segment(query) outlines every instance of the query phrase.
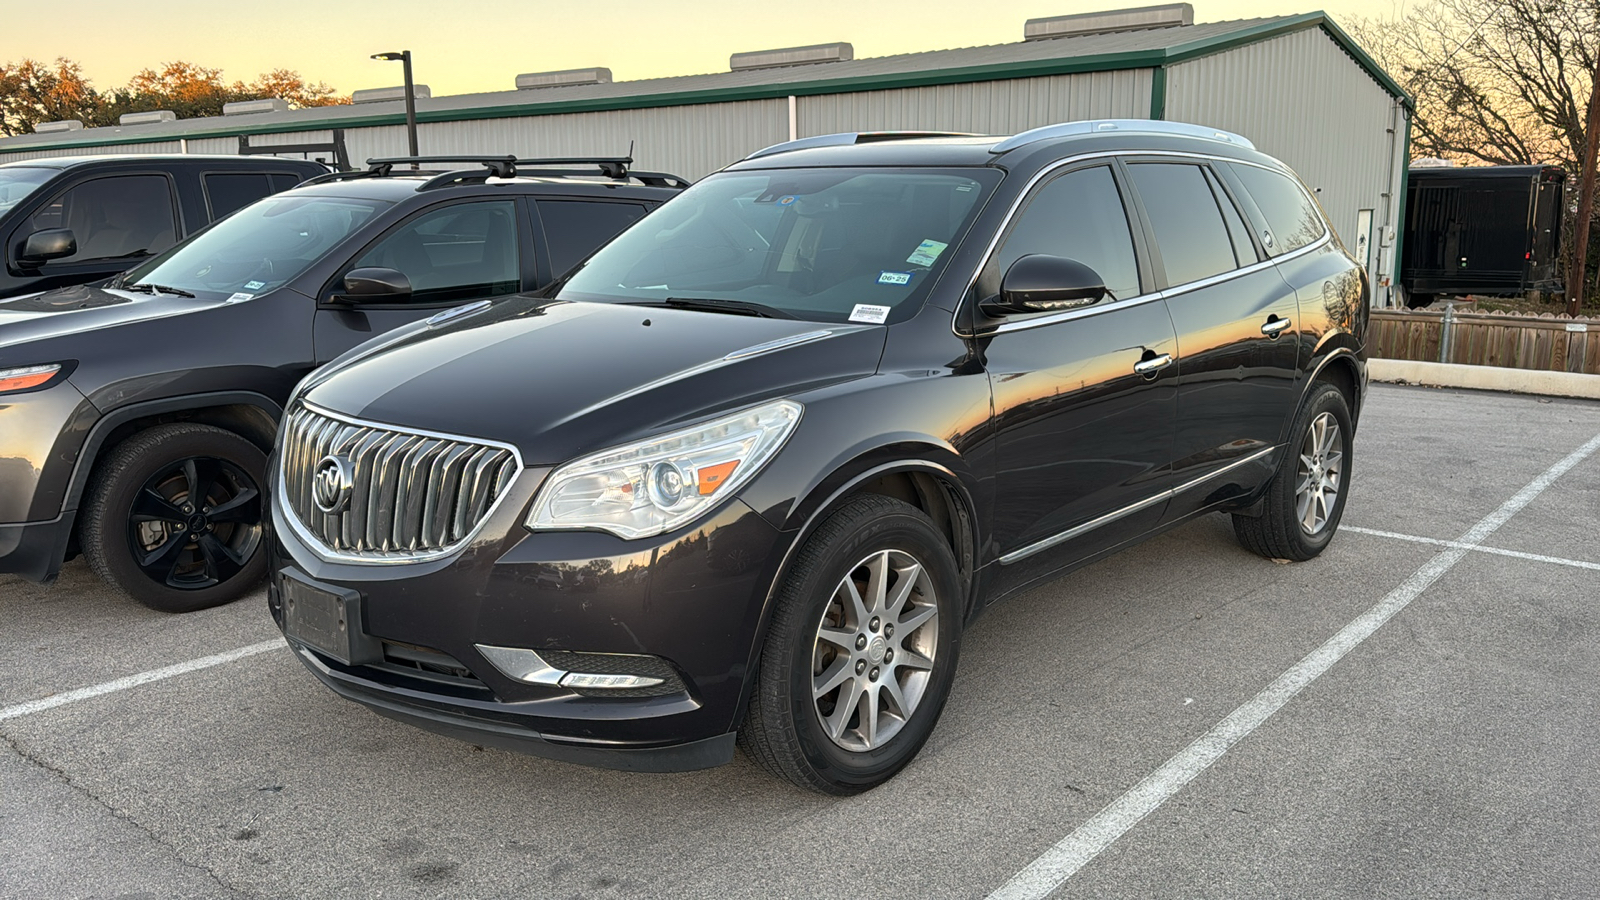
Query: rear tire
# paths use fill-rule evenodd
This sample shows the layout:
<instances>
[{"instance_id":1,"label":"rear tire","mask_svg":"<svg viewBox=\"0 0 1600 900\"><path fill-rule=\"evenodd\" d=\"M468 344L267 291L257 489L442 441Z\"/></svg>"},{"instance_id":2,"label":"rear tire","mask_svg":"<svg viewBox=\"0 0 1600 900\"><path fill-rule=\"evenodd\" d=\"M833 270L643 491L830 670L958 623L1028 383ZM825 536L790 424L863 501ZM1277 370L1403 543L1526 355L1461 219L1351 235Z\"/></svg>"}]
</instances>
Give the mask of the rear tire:
<instances>
[{"instance_id":1,"label":"rear tire","mask_svg":"<svg viewBox=\"0 0 1600 900\"><path fill-rule=\"evenodd\" d=\"M256 445L237 434L211 426L184 423L159 426L135 435L115 447L99 465L90 483L79 539L88 564L97 575L149 608L174 613L193 611L230 602L259 584L267 568L263 521L266 456Z\"/></svg>"},{"instance_id":2,"label":"rear tire","mask_svg":"<svg viewBox=\"0 0 1600 900\"><path fill-rule=\"evenodd\" d=\"M827 518L807 540L784 579L757 671L749 709L738 739L745 752L770 772L803 788L834 795L858 794L886 781L910 763L929 736L943 708L955 672L963 606L956 561L944 536L924 513L907 503L880 495L865 495L852 499Z\"/></svg>"},{"instance_id":3,"label":"rear tire","mask_svg":"<svg viewBox=\"0 0 1600 900\"><path fill-rule=\"evenodd\" d=\"M1347 399L1335 385L1324 382L1314 385L1309 399L1296 418L1281 464L1264 494L1260 516L1232 515L1235 534L1243 547L1263 557L1304 561L1319 555L1330 541L1339 524L1350 484L1353 434Z\"/></svg>"}]
</instances>

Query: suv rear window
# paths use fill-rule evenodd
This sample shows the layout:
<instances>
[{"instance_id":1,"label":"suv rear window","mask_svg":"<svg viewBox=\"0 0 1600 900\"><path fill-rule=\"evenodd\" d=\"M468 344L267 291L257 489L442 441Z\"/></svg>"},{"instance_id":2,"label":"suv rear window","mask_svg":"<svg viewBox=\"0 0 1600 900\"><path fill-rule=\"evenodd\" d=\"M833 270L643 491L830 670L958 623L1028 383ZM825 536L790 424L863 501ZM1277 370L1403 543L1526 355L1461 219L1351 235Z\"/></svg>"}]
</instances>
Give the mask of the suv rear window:
<instances>
[{"instance_id":1,"label":"suv rear window","mask_svg":"<svg viewBox=\"0 0 1600 900\"><path fill-rule=\"evenodd\" d=\"M1216 198L1205 178L1204 170L1200 165L1137 163L1128 167L1154 232L1169 285L1181 285L1232 270L1239 265Z\"/></svg>"},{"instance_id":2,"label":"suv rear window","mask_svg":"<svg viewBox=\"0 0 1600 900\"><path fill-rule=\"evenodd\" d=\"M273 192L266 173L211 173L203 176L203 182L209 204L212 219L221 218Z\"/></svg>"},{"instance_id":3,"label":"suv rear window","mask_svg":"<svg viewBox=\"0 0 1600 900\"><path fill-rule=\"evenodd\" d=\"M540 200L538 207L547 245L551 273L559 278L595 249L601 246L644 216L646 210L640 205L628 203Z\"/></svg>"},{"instance_id":4,"label":"suv rear window","mask_svg":"<svg viewBox=\"0 0 1600 900\"><path fill-rule=\"evenodd\" d=\"M1312 201L1300 185L1286 175L1256 166L1230 163L1230 167L1244 185L1266 220L1273 238L1268 244L1269 254L1276 256L1310 245L1321 238L1325 232L1323 221Z\"/></svg>"}]
</instances>

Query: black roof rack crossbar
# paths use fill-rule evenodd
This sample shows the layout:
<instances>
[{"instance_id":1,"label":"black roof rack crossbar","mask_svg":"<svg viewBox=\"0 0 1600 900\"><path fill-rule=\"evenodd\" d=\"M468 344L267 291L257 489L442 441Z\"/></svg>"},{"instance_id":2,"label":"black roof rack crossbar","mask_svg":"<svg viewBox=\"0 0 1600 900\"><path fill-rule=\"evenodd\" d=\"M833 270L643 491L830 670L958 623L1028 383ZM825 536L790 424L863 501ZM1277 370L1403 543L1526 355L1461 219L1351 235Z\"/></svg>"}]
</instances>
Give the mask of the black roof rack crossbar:
<instances>
[{"instance_id":1,"label":"black roof rack crossbar","mask_svg":"<svg viewBox=\"0 0 1600 900\"><path fill-rule=\"evenodd\" d=\"M394 166L427 163L471 163L481 165L490 170L490 177L510 178L516 174L516 161L514 156L469 156L451 155L449 156L428 156L377 158L367 160L368 172L379 177L389 175Z\"/></svg>"},{"instance_id":2,"label":"black roof rack crossbar","mask_svg":"<svg viewBox=\"0 0 1600 900\"><path fill-rule=\"evenodd\" d=\"M519 158L514 161L519 166L552 166L575 165L595 165L605 177L617 179L626 178L634 159L630 157L580 157L558 158Z\"/></svg>"}]
</instances>

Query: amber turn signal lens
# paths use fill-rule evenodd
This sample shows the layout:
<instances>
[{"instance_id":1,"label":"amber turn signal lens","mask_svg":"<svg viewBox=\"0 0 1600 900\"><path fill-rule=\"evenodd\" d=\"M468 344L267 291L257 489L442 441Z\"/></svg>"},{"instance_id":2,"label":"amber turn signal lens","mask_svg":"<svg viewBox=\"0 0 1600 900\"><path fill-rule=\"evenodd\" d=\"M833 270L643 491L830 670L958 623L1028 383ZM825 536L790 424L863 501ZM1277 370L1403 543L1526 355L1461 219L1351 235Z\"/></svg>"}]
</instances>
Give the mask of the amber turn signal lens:
<instances>
[{"instance_id":1,"label":"amber turn signal lens","mask_svg":"<svg viewBox=\"0 0 1600 900\"><path fill-rule=\"evenodd\" d=\"M28 389L44 384L56 375L62 369L59 364L44 365L0 370L0 394Z\"/></svg>"},{"instance_id":2,"label":"amber turn signal lens","mask_svg":"<svg viewBox=\"0 0 1600 900\"><path fill-rule=\"evenodd\" d=\"M698 470L698 492L703 496L712 494L718 489L739 464L738 459L710 466L702 467Z\"/></svg>"}]
</instances>

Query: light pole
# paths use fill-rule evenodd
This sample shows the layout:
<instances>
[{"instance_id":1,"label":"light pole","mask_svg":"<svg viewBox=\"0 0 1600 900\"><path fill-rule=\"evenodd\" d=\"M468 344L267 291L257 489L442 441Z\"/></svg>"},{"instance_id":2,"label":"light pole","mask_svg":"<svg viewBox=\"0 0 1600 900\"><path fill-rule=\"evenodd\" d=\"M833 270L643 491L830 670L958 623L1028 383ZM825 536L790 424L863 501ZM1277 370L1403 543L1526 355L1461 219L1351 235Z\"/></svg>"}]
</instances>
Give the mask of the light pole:
<instances>
[{"instance_id":1,"label":"light pole","mask_svg":"<svg viewBox=\"0 0 1600 900\"><path fill-rule=\"evenodd\" d=\"M400 60L403 64L404 88L409 155L413 157L419 156L412 68L410 50L395 52L386 52L372 55L372 59L390 61Z\"/></svg>"}]
</instances>

